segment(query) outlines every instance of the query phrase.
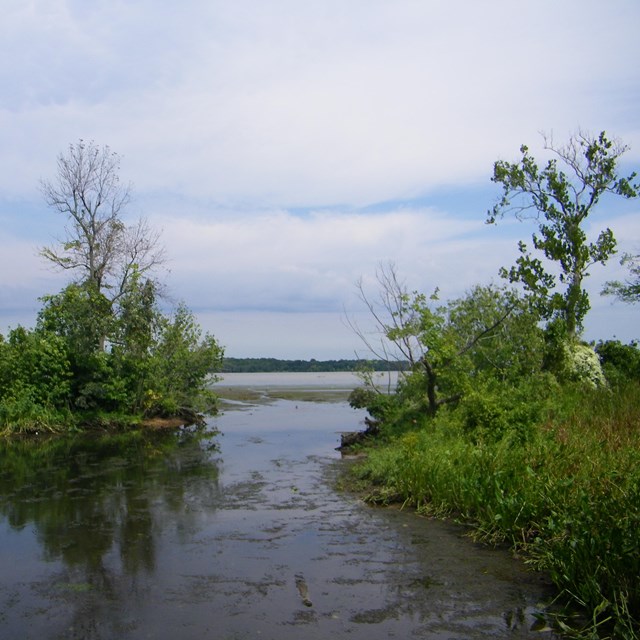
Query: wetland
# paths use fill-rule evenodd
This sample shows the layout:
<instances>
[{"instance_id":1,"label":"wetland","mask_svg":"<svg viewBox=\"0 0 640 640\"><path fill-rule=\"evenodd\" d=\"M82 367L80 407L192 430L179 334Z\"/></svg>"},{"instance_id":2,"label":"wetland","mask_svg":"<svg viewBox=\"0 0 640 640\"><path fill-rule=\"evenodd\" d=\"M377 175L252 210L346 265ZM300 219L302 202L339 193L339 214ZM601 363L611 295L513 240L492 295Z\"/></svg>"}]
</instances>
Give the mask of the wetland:
<instances>
[{"instance_id":1,"label":"wetland","mask_svg":"<svg viewBox=\"0 0 640 640\"><path fill-rule=\"evenodd\" d=\"M474 544L460 525L418 517L408 510L374 508L364 504L355 496L336 490L336 482L348 464L336 450L342 432L361 429L365 413L351 408L346 399L355 379L349 374L229 374L215 386L223 401L221 414L209 418L205 427L128 433L107 437L90 436L5 442L0 452L0 637L28 639L111 639L164 638L269 639L346 637L355 639L400 638L551 638L542 614L554 591L543 577L530 572L507 551Z\"/></svg>"}]
</instances>

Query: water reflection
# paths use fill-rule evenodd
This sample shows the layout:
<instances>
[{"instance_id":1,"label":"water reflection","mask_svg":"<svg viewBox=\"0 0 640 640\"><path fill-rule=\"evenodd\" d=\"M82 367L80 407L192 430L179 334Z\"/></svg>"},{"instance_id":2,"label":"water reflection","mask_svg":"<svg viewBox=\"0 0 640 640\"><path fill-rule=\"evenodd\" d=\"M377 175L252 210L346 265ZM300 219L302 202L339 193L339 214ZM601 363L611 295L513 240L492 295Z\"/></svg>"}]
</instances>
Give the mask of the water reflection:
<instances>
[{"instance_id":1,"label":"water reflection","mask_svg":"<svg viewBox=\"0 0 640 640\"><path fill-rule=\"evenodd\" d=\"M214 430L127 434L108 438L52 440L35 445L26 442L0 443L0 638L108 640L234 638L320 639L347 636L353 640L395 637L454 638L537 638L531 627L537 604L548 591L504 553L474 546L453 526L416 519L411 513L372 509L330 488L342 464L336 451L340 431L356 429L362 417L345 403L272 401L229 411L213 421L226 433L220 437Z\"/></svg>"},{"instance_id":2,"label":"water reflection","mask_svg":"<svg viewBox=\"0 0 640 640\"><path fill-rule=\"evenodd\" d=\"M143 433L135 432L114 436L49 439L40 442L26 441L0 443L0 519L13 531L33 530L32 536L18 537L27 547L31 538L37 540L43 562L59 566L44 582L36 583L35 590L48 600L73 601L81 605L76 613L78 620L68 628L78 628L79 619L83 620L83 637L88 637L85 624L88 618L101 619L98 615L87 616L87 607L99 606L120 601L133 592L139 575L154 573L157 562L157 535L167 527L186 529L195 517L188 506L194 502L216 506L212 497L218 490L218 464L215 456L216 446L211 433L184 429L179 431ZM23 566L23 578L30 570Z\"/></svg>"}]
</instances>

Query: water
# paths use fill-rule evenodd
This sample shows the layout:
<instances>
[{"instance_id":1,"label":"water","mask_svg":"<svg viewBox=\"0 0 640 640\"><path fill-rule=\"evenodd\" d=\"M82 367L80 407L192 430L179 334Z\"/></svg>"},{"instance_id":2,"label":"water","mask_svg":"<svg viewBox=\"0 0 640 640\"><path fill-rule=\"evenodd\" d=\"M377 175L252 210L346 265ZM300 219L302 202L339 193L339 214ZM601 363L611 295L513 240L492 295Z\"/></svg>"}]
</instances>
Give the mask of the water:
<instances>
[{"instance_id":1,"label":"water","mask_svg":"<svg viewBox=\"0 0 640 640\"><path fill-rule=\"evenodd\" d=\"M224 414L211 420L206 430L148 433L107 440L87 439L48 442L38 448L21 442L2 447L0 457L0 638L131 639L222 639L411 638L537 638L535 611L552 593L541 578L525 571L507 552L484 548L471 542L458 526L424 519L404 511L372 508L331 488L343 462L336 451L340 431L357 429L364 413L352 410L345 401L348 383L314 384L298 379L293 384L238 383L226 379L223 393L232 399Z\"/></svg>"}]
</instances>

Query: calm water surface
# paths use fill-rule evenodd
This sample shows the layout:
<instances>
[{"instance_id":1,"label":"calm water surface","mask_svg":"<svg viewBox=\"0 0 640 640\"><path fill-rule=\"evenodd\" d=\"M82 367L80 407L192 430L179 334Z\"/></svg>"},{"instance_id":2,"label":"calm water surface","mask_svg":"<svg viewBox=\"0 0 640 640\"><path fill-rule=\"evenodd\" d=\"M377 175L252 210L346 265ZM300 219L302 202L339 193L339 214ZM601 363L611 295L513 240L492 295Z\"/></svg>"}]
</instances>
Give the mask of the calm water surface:
<instances>
[{"instance_id":1,"label":"calm water surface","mask_svg":"<svg viewBox=\"0 0 640 640\"><path fill-rule=\"evenodd\" d=\"M206 429L125 436L109 440L85 439L50 441L39 447L24 442L2 446L0 457L0 638L158 639L309 639L339 637L371 640L386 638L550 638L549 633L536 632L536 611L552 594L540 578L527 572L506 553L474 545L457 526L418 518L407 512L371 508L331 488L342 463L336 450L340 432L358 429L364 413L352 410L344 400L351 381L316 383L298 378L286 384L233 376L220 383L221 393L230 398L223 415L211 419Z\"/></svg>"}]
</instances>

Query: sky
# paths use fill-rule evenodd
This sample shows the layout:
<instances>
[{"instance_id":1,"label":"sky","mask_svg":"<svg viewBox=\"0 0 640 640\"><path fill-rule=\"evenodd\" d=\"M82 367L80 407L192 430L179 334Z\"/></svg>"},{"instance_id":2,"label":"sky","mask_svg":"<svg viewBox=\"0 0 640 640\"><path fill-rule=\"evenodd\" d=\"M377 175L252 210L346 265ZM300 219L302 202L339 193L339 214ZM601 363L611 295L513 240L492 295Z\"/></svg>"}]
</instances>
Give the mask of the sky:
<instances>
[{"instance_id":1,"label":"sky","mask_svg":"<svg viewBox=\"0 0 640 640\"><path fill-rule=\"evenodd\" d=\"M70 275L53 272L37 252L63 235L65 220L46 206L39 184L55 177L57 155L81 139L108 146L121 156L120 177L134 189L126 219L144 218L161 233L169 261L163 277L173 298L187 303L205 330L214 334L230 356L330 359L368 355L346 318L368 331L368 319L355 287L360 278L372 296L376 294L375 269L392 262L409 288L429 293L437 286L443 299L458 297L475 284L499 283L498 269L516 260L518 239L529 240L535 227L506 218L497 227L483 223L501 191L490 179L496 159L515 161L524 142L536 157L544 158L542 131L562 143L579 130L594 133L604 130L630 147L621 162L624 173L640 169L640 38L640 4L635 0L393 0L91 0L3 0L0 27L0 334L19 324L32 326L43 295L61 290ZM640 306L627 306L598 295L605 281L626 276L616 257L605 267L594 268L588 280L592 309L586 322L586 339L637 339ZM587 223L592 238L609 226L618 239L620 251L640 252L640 201L611 201L603 201Z\"/></svg>"}]
</instances>

